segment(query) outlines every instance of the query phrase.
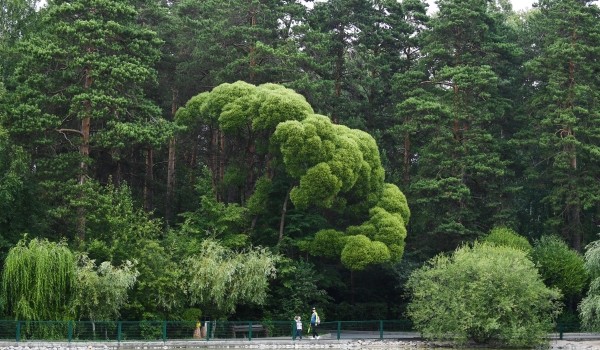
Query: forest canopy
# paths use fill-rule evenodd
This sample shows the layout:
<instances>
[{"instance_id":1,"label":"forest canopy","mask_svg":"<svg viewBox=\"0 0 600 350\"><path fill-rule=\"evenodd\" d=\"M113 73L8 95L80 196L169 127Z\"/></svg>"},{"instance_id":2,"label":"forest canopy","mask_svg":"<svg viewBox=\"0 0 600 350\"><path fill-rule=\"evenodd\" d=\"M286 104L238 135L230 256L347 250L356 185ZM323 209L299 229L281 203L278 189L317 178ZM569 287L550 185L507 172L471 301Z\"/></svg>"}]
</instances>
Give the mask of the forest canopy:
<instances>
[{"instance_id":1,"label":"forest canopy","mask_svg":"<svg viewBox=\"0 0 600 350\"><path fill-rule=\"evenodd\" d=\"M3 276L11 276L32 251L44 257L46 247L60 253L64 280L55 280L66 295L43 304L72 303L33 311L43 299L19 303L9 284L0 298L1 317L49 318L65 314L75 319L121 318L125 320L192 320L209 318L289 320L316 304L324 320L395 319L407 317L409 276L429 260L477 241L527 251L547 286L561 289L565 308L559 320L579 321L591 328L599 328L595 316L600 309L595 262L600 208L600 80L600 10L597 2L586 0L538 0L528 12L515 12L507 0L438 0L433 13L424 0L255 0L205 0L141 1L119 0L12 0L0 2L0 258ZM197 259L208 259L202 247L218 246L208 262L233 276L246 267L240 261L254 258L256 298L247 297L252 286L239 287L235 302L209 300L229 295L231 286L217 279L209 290L202 282L212 274ZM99 312L93 298L102 296L120 307ZM114 295L104 287L112 280L120 289Z\"/></svg>"}]
</instances>

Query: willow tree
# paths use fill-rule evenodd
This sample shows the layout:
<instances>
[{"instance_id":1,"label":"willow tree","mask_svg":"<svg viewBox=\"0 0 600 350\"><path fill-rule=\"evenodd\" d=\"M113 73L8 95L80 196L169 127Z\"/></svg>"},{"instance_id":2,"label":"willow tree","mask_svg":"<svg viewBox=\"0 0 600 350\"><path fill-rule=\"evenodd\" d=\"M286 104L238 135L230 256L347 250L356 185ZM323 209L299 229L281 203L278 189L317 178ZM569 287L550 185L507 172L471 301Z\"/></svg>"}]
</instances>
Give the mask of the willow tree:
<instances>
[{"instance_id":1,"label":"willow tree","mask_svg":"<svg viewBox=\"0 0 600 350\"><path fill-rule=\"evenodd\" d=\"M120 309L127 301L127 293L134 285L138 277L139 273L132 262L126 261L120 266L113 266L109 261L104 261L97 266L94 260L90 259L87 255L81 255L78 260L78 267L76 273L76 282L71 303L72 311L81 319L88 319L92 322L92 326L95 332L95 321L102 320L111 320L118 319Z\"/></svg>"},{"instance_id":2,"label":"willow tree","mask_svg":"<svg viewBox=\"0 0 600 350\"><path fill-rule=\"evenodd\" d=\"M68 302L74 286L76 270L75 257L64 242L56 243L47 240L33 239L27 243L23 239L9 251L4 266L2 278L2 287L6 302L6 312L20 320L63 320L68 313Z\"/></svg>"},{"instance_id":3,"label":"willow tree","mask_svg":"<svg viewBox=\"0 0 600 350\"><path fill-rule=\"evenodd\" d=\"M191 302L214 312L213 316L225 316L234 312L238 304L263 304L266 300L269 281L276 273L275 264L277 257L264 249L252 249L242 252L236 252L226 248L214 240L208 239L202 242L199 252L186 260L187 272L189 276L187 286Z\"/></svg>"}]
</instances>

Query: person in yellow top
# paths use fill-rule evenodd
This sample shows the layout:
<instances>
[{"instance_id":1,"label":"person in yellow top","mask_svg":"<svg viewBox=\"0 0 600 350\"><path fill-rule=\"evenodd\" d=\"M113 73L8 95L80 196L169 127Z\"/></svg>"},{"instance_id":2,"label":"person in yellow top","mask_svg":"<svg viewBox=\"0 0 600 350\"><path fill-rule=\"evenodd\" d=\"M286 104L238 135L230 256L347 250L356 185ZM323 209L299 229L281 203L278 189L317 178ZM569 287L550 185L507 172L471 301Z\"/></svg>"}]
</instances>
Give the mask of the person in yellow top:
<instances>
[{"instance_id":1,"label":"person in yellow top","mask_svg":"<svg viewBox=\"0 0 600 350\"><path fill-rule=\"evenodd\" d=\"M193 334L193 338L197 339L201 338L201 322L199 321L197 321L195 329Z\"/></svg>"}]
</instances>

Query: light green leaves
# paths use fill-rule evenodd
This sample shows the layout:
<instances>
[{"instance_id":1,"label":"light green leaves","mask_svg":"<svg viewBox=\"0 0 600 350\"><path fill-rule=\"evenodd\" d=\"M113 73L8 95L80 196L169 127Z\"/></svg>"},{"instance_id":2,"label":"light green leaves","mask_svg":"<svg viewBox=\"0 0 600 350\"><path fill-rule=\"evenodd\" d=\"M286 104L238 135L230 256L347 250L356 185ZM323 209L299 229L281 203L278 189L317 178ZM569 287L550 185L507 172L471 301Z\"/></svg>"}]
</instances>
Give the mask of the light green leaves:
<instances>
[{"instance_id":1,"label":"light green leaves","mask_svg":"<svg viewBox=\"0 0 600 350\"><path fill-rule=\"evenodd\" d=\"M76 272L76 282L73 294L72 307L75 315L95 321L100 320L113 320L118 318L120 308L127 302L127 293L134 285L140 272L135 269L133 262L125 261L122 266L118 267L113 266L110 262L106 261L97 266L94 260L89 259L85 254L79 257L79 263Z\"/></svg>"},{"instance_id":2,"label":"light green leaves","mask_svg":"<svg viewBox=\"0 0 600 350\"><path fill-rule=\"evenodd\" d=\"M390 252L388 248L384 243L377 241L373 241L363 235L348 236L347 243L341 253L341 262L347 267L352 270L362 270L367 266L371 264L379 264L388 261L390 258Z\"/></svg>"},{"instance_id":3,"label":"light green leaves","mask_svg":"<svg viewBox=\"0 0 600 350\"><path fill-rule=\"evenodd\" d=\"M267 295L268 280L275 277L275 256L265 249L255 249L240 253L236 253L225 248L216 241L207 239L202 242L200 252L186 261L186 265L189 277L189 283L188 287L192 302L201 305L211 305L224 315L234 312L237 305L241 303L250 303L263 304Z\"/></svg>"},{"instance_id":4,"label":"light green leaves","mask_svg":"<svg viewBox=\"0 0 600 350\"><path fill-rule=\"evenodd\" d=\"M5 295L7 311L17 319L26 320L59 320L65 318L67 302L70 296L69 292L75 283L75 257L64 242L55 243L44 240L40 240L36 238L26 243L22 240L10 250L4 264L2 279L3 294Z\"/></svg>"},{"instance_id":5,"label":"light green leaves","mask_svg":"<svg viewBox=\"0 0 600 350\"><path fill-rule=\"evenodd\" d=\"M177 114L177 120L193 128L202 123L212 131L210 146L215 155L207 159L217 183L216 189L223 185L235 185L236 191L250 183L254 185L247 192L254 191L245 205L253 215L263 214L271 201L269 197L276 193L272 184L284 184L295 209L304 210L331 210L351 218L352 222L365 224L351 227L347 231L323 230L316 234L310 253L332 257L344 256L345 265L353 269L362 269L368 265L391 261L399 261L403 254L406 227L410 214L405 196L396 186L384 183L384 171L376 141L368 133L332 123L328 117L316 114L302 96L282 86L271 84L256 86L240 81L232 84L222 84L211 91L194 97ZM269 169L256 168L260 158ZM283 236L284 221L280 221L280 237ZM237 169L234 182L230 175L232 169ZM222 164L217 164L216 158L223 158ZM327 249L319 249L321 244L327 245Z\"/></svg>"},{"instance_id":6,"label":"light green leaves","mask_svg":"<svg viewBox=\"0 0 600 350\"><path fill-rule=\"evenodd\" d=\"M507 247L476 243L472 248L467 246L457 249L452 256L440 255L412 274L407 285L412 295L412 301L408 308L408 312L416 327L427 338L434 339L453 338L462 342L473 340L480 343L498 342L511 346L532 346L544 341L560 308L560 292L545 286L539 275L535 266L523 251Z\"/></svg>"}]
</instances>

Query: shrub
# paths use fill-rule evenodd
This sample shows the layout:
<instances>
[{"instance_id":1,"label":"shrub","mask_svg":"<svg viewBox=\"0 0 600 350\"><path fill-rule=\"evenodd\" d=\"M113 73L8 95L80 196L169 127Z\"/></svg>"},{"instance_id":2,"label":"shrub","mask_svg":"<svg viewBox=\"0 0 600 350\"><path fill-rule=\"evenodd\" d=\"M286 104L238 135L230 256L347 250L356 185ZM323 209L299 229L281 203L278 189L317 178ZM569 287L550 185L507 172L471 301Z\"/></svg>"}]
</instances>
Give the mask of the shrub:
<instances>
[{"instance_id":1,"label":"shrub","mask_svg":"<svg viewBox=\"0 0 600 350\"><path fill-rule=\"evenodd\" d=\"M565 297L578 295L586 285L588 281L588 274L585 268L583 257L575 251L569 248L567 244L560 238L556 236L544 236L535 242L531 255L532 259L537 266L543 279L547 286L560 289Z\"/></svg>"},{"instance_id":2,"label":"shrub","mask_svg":"<svg viewBox=\"0 0 600 350\"><path fill-rule=\"evenodd\" d=\"M532 246L526 238L520 235L513 230L509 228L503 227L496 227L491 230L489 234L483 238L483 242L497 246L505 246L510 247L521 250L528 253L532 250Z\"/></svg>"},{"instance_id":3,"label":"shrub","mask_svg":"<svg viewBox=\"0 0 600 350\"><path fill-rule=\"evenodd\" d=\"M591 243L586 247L585 260L585 267L588 272L591 280L587 295L583 299L579 306L579 313L581 318L582 326L586 329L592 331L596 331L600 330L600 246L600 239Z\"/></svg>"},{"instance_id":4,"label":"shrub","mask_svg":"<svg viewBox=\"0 0 600 350\"><path fill-rule=\"evenodd\" d=\"M470 340L479 343L497 343L510 346L529 346L541 343L552 328L554 320L560 310L560 292L546 287L540 277L535 266L527 257L526 252L508 247L476 243L471 247L465 246L456 250L453 255L439 255L411 275L407 285L412 295L412 300L408 308L408 313L417 328L428 339L453 339L461 343L465 343Z\"/></svg>"}]
</instances>

